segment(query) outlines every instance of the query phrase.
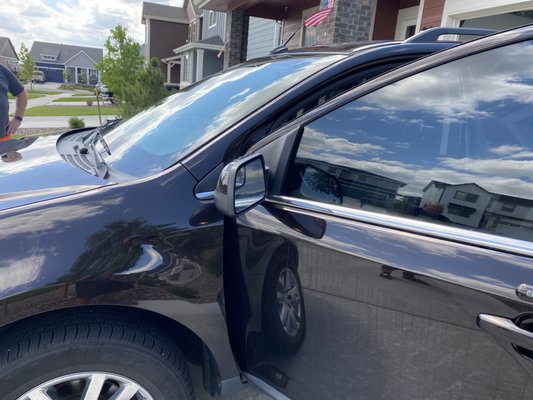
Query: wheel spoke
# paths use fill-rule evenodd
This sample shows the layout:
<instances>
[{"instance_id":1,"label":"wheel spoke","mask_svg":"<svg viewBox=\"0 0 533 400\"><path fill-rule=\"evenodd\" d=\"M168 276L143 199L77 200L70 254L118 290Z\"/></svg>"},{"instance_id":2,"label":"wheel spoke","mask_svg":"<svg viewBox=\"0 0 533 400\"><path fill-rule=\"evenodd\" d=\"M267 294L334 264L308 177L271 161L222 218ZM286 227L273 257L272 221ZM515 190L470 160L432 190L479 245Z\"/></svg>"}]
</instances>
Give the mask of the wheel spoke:
<instances>
[{"instance_id":1,"label":"wheel spoke","mask_svg":"<svg viewBox=\"0 0 533 400\"><path fill-rule=\"evenodd\" d=\"M106 376L102 374L96 374L91 377L87 386L85 389L81 399L84 400L98 400L102 390L104 384L106 380Z\"/></svg>"},{"instance_id":2,"label":"wheel spoke","mask_svg":"<svg viewBox=\"0 0 533 400\"><path fill-rule=\"evenodd\" d=\"M29 400L54 400L44 392L42 390L38 390L28 394L28 396Z\"/></svg>"},{"instance_id":3,"label":"wheel spoke","mask_svg":"<svg viewBox=\"0 0 533 400\"><path fill-rule=\"evenodd\" d=\"M109 400L130 400L139 392L140 388L138 385L132 383L128 383L121 387L121 388L118 393L117 393Z\"/></svg>"}]
</instances>

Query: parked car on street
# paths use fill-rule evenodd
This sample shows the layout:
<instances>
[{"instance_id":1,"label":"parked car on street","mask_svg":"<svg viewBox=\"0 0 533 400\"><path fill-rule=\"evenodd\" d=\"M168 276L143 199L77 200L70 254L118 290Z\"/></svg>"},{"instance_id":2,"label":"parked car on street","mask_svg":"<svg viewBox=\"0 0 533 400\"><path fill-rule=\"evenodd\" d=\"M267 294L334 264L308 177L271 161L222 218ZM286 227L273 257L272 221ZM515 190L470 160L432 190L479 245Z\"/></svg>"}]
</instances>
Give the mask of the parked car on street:
<instances>
[{"instance_id":1,"label":"parked car on street","mask_svg":"<svg viewBox=\"0 0 533 400\"><path fill-rule=\"evenodd\" d=\"M46 77L43 71L36 70L35 72L34 70L31 80L32 82L43 83L43 85L46 81Z\"/></svg>"},{"instance_id":2,"label":"parked car on street","mask_svg":"<svg viewBox=\"0 0 533 400\"><path fill-rule=\"evenodd\" d=\"M457 46L449 42L425 42L433 30L404 43L387 42L279 53L232 68L187 88L129 120L42 137L17 149L16 161L0 163L0 253L0 399L94 399L167 400L195 398L187 362L201 364L205 391L227 395L251 381L276 399L463 399L530 398L533 394L533 334L532 187L533 25ZM440 49L445 51L405 65Z\"/></svg>"}]
</instances>

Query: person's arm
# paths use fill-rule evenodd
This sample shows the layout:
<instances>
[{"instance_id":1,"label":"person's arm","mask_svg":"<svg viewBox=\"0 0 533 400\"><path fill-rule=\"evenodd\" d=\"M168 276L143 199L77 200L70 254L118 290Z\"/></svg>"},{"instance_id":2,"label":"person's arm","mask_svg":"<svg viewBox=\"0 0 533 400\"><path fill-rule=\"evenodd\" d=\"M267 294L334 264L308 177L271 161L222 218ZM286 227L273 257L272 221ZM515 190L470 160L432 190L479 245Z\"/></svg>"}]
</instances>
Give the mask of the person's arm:
<instances>
[{"instance_id":1,"label":"person's arm","mask_svg":"<svg viewBox=\"0 0 533 400\"><path fill-rule=\"evenodd\" d=\"M20 125L22 121L22 118L26 110L27 105L28 101L28 97L26 91L24 90L16 96L16 107L14 117L10 119L10 120L6 128L7 135L15 134Z\"/></svg>"}]
</instances>

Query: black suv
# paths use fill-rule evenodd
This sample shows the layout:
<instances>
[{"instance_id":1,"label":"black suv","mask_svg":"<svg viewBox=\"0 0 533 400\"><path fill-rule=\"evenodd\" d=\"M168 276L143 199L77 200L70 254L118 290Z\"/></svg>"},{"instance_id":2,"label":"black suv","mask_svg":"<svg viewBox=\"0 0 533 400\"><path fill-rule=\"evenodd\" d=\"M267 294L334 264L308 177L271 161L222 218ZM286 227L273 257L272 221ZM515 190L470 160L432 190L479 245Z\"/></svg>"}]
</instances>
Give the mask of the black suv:
<instances>
[{"instance_id":1,"label":"black suv","mask_svg":"<svg viewBox=\"0 0 533 400\"><path fill-rule=\"evenodd\" d=\"M205 80L124 123L114 121L100 129L71 131L61 136L18 141L0 171L2 186L0 222L0 399L50 399L191 399L194 395L186 360L202 365L205 389L223 395L251 380L277 398L527 398L531 397L532 320L531 201L532 26L455 47L355 87L384 71L451 44L406 42L369 44L352 51L286 53L251 62Z\"/></svg>"}]
</instances>

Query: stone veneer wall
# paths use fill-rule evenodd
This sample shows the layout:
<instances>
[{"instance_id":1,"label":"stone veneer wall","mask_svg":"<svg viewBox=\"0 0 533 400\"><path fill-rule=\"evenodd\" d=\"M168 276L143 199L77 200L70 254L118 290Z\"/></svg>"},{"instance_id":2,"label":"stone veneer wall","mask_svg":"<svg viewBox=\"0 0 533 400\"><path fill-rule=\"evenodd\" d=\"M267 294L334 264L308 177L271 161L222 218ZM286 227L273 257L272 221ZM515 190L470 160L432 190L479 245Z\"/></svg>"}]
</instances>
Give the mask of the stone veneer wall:
<instances>
[{"instance_id":1,"label":"stone veneer wall","mask_svg":"<svg viewBox=\"0 0 533 400\"><path fill-rule=\"evenodd\" d=\"M317 40L319 44L327 44L349 42L361 40L368 40L369 38L373 20L376 0L336 0L334 8L326 21L319 25Z\"/></svg>"},{"instance_id":2,"label":"stone veneer wall","mask_svg":"<svg viewBox=\"0 0 533 400\"><path fill-rule=\"evenodd\" d=\"M242 10L236 10L229 13L228 14L226 23L230 33L230 49L224 56L224 68L246 61L249 24L249 16L246 16ZM226 38L223 38L225 43Z\"/></svg>"}]
</instances>

